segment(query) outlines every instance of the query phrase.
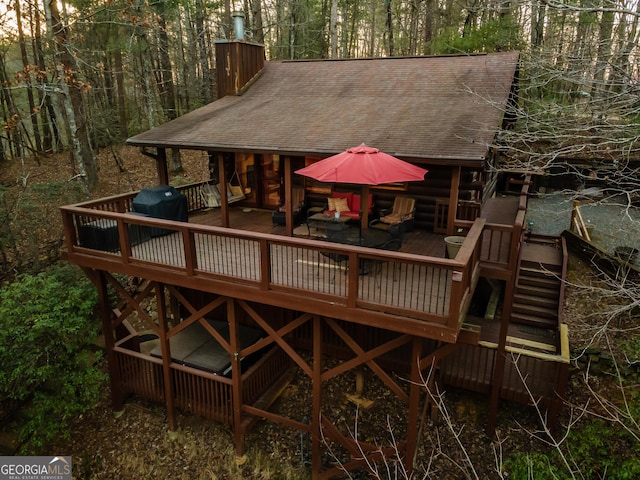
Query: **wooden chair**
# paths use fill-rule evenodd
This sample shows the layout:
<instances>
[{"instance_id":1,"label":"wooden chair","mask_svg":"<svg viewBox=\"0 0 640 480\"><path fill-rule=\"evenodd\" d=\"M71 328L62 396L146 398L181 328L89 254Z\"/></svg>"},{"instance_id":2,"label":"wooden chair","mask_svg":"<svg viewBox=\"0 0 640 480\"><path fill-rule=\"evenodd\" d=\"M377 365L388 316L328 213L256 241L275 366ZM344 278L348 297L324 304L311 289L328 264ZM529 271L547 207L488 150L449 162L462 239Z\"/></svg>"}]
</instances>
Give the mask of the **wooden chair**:
<instances>
[{"instance_id":1,"label":"wooden chair","mask_svg":"<svg viewBox=\"0 0 640 480\"><path fill-rule=\"evenodd\" d=\"M380 213L380 218L372 220L369 224L369 227L387 230L393 237L398 237L403 233L413 229L413 225L415 213L415 199L410 197L402 196L397 196L394 200L393 206L390 212L382 210Z\"/></svg>"}]
</instances>

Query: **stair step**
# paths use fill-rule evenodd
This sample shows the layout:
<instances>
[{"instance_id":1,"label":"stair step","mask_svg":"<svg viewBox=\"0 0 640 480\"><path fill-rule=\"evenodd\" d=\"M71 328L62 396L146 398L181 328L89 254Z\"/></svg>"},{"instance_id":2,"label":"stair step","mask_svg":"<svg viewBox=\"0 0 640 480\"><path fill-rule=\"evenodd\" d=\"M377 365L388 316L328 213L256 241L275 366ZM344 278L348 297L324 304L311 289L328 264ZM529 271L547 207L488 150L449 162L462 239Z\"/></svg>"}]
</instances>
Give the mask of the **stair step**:
<instances>
[{"instance_id":1,"label":"stair step","mask_svg":"<svg viewBox=\"0 0 640 480\"><path fill-rule=\"evenodd\" d=\"M512 312L523 313L521 314L536 316L544 318L548 318L557 319L558 312L557 308L551 308L540 306L514 303L512 307Z\"/></svg>"},{"instance_id":2,"label":"stair step","mask_svg":"<svg viewBox=\"0 0 640 480\"><path fill-rule=\"evenodd\" d=\"M529 247L532 247L536 245L539 245L547 247L552 247L555 249L559 249L559 242L557 238L553 238L539 237L530 236L527 241L526 245Z\"/></svg>"},{"instance_id":3,"label":"stair step","mask_svg":"<svg viewBox=\"0 0 640 480\"><path fill-rule=\"evenodd\" d=\"M556 266L552 268L542 268L539 264L534 266L527 265L523 262L521 262L520 267L520 275L536 277L542 277L559 278L561 275L561 269Z\"/></svg>"},{"instance_id":4,"label":"stair step","mask_svg":"<svg viewBox=\"0 0 640 480\"><path fill-rule=\"evenodd\" d=\"M532 275L543 276L561 276L561 267L554 265L548 265L537 263L520 261L520 269L526 272L531 272Z\"/></svg>"},{"instance_id":5,"label":"stair step","mask_svg":"<svg viewBox=\"0 0 640 480\"><path fill-rule=\"evenodd\" d=\"M536 307L541 307L545 308L554 309L557 311L558 304L558 300L557 295L544 296L536 295L530 295L518 292L514 296L514 304L521 305L528 305Z\"/></svg>"},{"instance_id":6,"label":"stair step","mask_svg":"<svg viewBox=\"0 0 640 480\"><path fill-rule=\"evenodd\" d=\"M557 302L559 292L558 283L554 283L553 285L542 285L542 286L523 283L522 284L519 280L516 286L516 293L518 294L531 295L545 298L555 298Z\"/></svg>"},{"instance_id":7,"label":"stair step","mask_svg":"<svg viewBox=\"0 0 640 480\"><path fill-rule=\"evenodd\" d=\"M560 280L553 277L541 277L519 276L517 280L517 286L524 285L538 287L543 288L552 289L559 292Z\"/></svg>"},{"instance_id":8,"label":"stair step","mask_svg":"<svg viewBox=\"0 0 640 480\"><path fill-rule=\"evenodd\" d=\"M552 244L546 243L530 243L528 242L523 244L521 251L521 257L522 261L537 264L541 263L553 266L558 266L562 264L562 251L557 243Z\"/></svg>"},{"instance_id":9,"label":"stair step","mask_svg":"<svg viewBox=\"0 0 640 480\"><path fill-rule=\"evenodd\" d=\"M528 315L520 313L512 313L511 318L511 323L516 323L534 326L545 329L554 328L557 326L557 321L549 318L543 318L536 316L532 315Z\"/></svg>"}]
</instances>

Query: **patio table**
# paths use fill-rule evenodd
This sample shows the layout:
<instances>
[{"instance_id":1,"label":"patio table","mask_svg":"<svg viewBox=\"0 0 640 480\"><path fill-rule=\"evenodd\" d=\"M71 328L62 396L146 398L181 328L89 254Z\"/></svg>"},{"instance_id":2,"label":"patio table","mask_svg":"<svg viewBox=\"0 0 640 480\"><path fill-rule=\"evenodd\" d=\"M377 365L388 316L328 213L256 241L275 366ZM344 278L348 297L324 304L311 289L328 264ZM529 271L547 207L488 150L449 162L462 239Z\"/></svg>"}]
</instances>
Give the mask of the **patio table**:
<instances>
[{"instance_id":1,"label":"patio table","mask_svg":"<svg viewBox=\"0 0 640 480\"><path fill-rule=\"evenodd\" d=\"M345 229L341 231L333 231L328 234L328 240L338 243L373 248L382 248L393 238L386 230L372 229L350 231Z\"/></svg>"},{"instance_id":2,"label":"patio table","mask_svg":"<svg viewBox=\"0 0 640 480\"><path fill-rule=\"evenodd\" d=\"M387 231L375 229L367 229L362 231L356 230L346 230L334 232L330 232L327 239L332 242L369 248L388 249L389 242L394 239ZM379 261L364 258L360 260L359 271L360 275L366 275L370 273L372 268ZM395 239L396 244L399 249L399 239Z\"/></svg>"},{"instance_id":3,"label":"patio table","mask_svg":"<svg viewBox=\"0 0 640 480\"><path fill-rule=\"evenodd\" d=\"M307 220L307 224L309 235L311 231L311 227L315 228L324 232L326 238L332 232L343 231L347 229L347 222L349 222L350 218L346 216L334 217L336 216L322 213L316 213L316 214L309 216Z\"/></svg>"}]
</instances>

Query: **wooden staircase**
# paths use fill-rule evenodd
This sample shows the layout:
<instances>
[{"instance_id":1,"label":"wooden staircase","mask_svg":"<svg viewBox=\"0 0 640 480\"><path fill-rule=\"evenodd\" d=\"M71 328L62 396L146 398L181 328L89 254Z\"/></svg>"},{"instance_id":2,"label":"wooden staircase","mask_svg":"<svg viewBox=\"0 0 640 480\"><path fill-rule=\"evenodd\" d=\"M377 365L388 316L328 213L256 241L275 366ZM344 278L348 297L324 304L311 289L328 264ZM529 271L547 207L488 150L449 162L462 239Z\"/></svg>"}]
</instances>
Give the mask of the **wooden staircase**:
<instances>
[{"instance_id":1,"label":"wooden staircase","mask_svg":"<svg viewBox=\"0 0 640 480\"><path fill-rule=\"evenodd\" d=\"M561 294L562 272L562 251L559 243L551 240L537 240L523 243L511 315L511 322L549 329L555 329L558 325L558 313Z\"/></svg>"}]
</instances>

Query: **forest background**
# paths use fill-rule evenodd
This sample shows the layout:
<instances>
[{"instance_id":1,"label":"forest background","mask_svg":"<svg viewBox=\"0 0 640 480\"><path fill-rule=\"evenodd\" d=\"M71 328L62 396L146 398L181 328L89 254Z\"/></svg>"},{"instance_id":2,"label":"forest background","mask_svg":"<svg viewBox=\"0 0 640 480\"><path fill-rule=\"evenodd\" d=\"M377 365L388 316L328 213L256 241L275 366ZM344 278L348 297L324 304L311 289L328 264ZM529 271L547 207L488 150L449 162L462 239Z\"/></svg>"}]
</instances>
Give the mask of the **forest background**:
<instances>
[{"instance_id":1,"label":"forest background","mask_svg":"<svg viewBox=\"0 0 640 480\"><path fill-rule=\"evenodd\" d=\"M640 192L640 89L639 38L640 2L636 0L409 0L247 0L243 2L194 0L10 0L0 3L0 153L1 279L8 282L22 272L37 273L58 259L62 240L58 206L105 194L104 185L119 175L105 163L131 173L141 156L122 146L125 139L215 100L214 42L233 38L233 12L245 13L245 40L265 44L267 60L360 58L385 56L483 53L520 50L519 97L516 128L501 132L494 147L502 149L503 167L540 171L557 162L586 164L606 167L608 192L632 203ZM607 346L614 337L625 341L621 348L609 353L613 361L605 387L595 392L589 370L579 382L597 411L579 407L580 428L570 419L564 438L543 431L541 438L554 454L526 452L512 460L512 473L520 464L523 478L549 478L550 470L561 478L603 478L616 471L615 479L640 475L638 368L640 346L637 323L640 291L637 284L610 278L588 279L570 286L584 294L570 307L577 318L586 319L575 356L584 358L591 345ZM23 320L29 312L19 311L28 301L7 305L8 292L1 295L8 310L1 317ZM50 291L35 281L28 295L39 289L51 297L71 282L60 274ZM179 175L188 160L178 152L171 157L173 175ZM574 174L587 178L597 170L576 169ZM586 296L591 313L576 312ZM466 478L477 478L472 465L460 474ZM122 181L114 187L130 191L134 183ZM613 445L620 454L621 463L611 454ZM45 167L60 175L41 175ZM35 344L33 329L26 337ZM88 384L87 378L77 380L79 386Z\"/></svg>"},{"instance_id":2,"label":"forest background","mask_svg":"<svg viewBox=\"0 0 640 480\"><path fill-rule=\"evenodd\" d=\"M496 139L511 161L540 167L560 157L596 158L626 165L628 159L638 157L639 84L638 47L640 4L637 0L365 0L247 0L243 2L194 0L42 0L38 1L10 0L0 5L0 104L3 126L0 138L0 162L38 160L39 156L64 151L71 152L74 170L87 196L100 180L95 151L122 143L126 138L215 100L214 41L234 38L233 13L245 13L245 39L266 45L267 60L337 58L476 53L515 50L523 52L520 73L520 107L518 127ZM180 156L173 155L173 171L180 170Z\"/></svg>"},{"instance_id":3,"label":"forest background","mask_svg":"<svg viewBox=\"0 0 640 480\"><path fill-rule=\"evenodd\" d=\"M640 85L639 44L640 1L636 0L270 0L221 1L193 0L9 0L0 4L0 109L3 127L0 133L0 167L18 167L14 180L27 190L34 190L29 168L51 154L69 153L69 181L49 186L39 193L51 199L71 189L80 198L91 198L100 182L99 151L107 149L123 171L122 147L124 140L215 100L214 42L234 38L234 12L244 13L244 39L266 45L267 60L302 59L331 59L385 56L482 53L511 50L520 50L519 99L516 128L501 132L494 145L503 151L501 168L545 169L551 164L569 159L606 164L609 183L631 198L638 189L637 168L632 165L639 156ZM0 249L3 274L34 263L32 256L43 249L31 241L23 228L4 228ZM170 155L171 170L176 175L183 167L179 150ZM9 198L3 209L7 220L17 215L18 204ZM57 244L51 243L46 249L55 253ZM59 204L68 203L75 198L62 198Z\"/></svg>"}]
</instances>

